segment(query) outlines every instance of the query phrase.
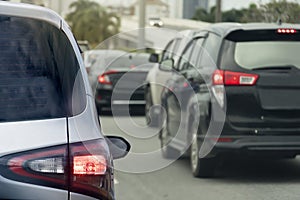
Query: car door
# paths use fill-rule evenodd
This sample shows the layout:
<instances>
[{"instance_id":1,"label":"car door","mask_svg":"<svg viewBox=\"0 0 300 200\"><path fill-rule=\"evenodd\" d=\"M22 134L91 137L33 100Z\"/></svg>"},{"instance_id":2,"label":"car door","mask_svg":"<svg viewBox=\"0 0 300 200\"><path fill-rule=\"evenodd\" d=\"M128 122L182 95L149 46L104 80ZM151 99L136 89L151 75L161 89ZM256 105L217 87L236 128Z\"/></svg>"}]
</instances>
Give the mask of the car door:
<instances>
[{"instance_id":1,"label":"car door","mask_svg":"<svg viewBox=\"0 0 300 200\"><path fill-rule=\"evenodd\" d=\"M152 96L153 104L160 104L160 95L165 84L166 80L168 80L171 75L171 72L169 71L164 71L159 68L159 64L156 69L156 73L152 74L152 80L155 82L150 83L151 85ZM165 60L172 59L174 54L174 51L175 47L179 41L178 39L172 39L167 45L165 49L162 54L161 62Z\"/></svg>"},{"instance_id":2,"label":"car door","mask_svg":"<svg viewBox=\"0 0 300 200\"><path fill-rule=\"evenodd\" d=\"M168 130L171 136L172 135L176 140L183 137L181 136L176 136L177 134L182 132L181 130L183 127L181 123L184 116L183 114L184 112L184 107L181 105L185 103L185 93L181 91L186 87L187 87L186 83L185 78L183 75L184 71L191 66L189 66L189 60L191 56L195 43L192 41L187 44L183 53L178 62L178 65L174 67L176 67L176 74L175 72L170 80L169 80L167 85L169 89L169 93L167 97L166 98L167 110L168 124ZM180 140L176 141L180 143ZM177 144L180 145L182 144Z\"/></svg>"}]
</instances>

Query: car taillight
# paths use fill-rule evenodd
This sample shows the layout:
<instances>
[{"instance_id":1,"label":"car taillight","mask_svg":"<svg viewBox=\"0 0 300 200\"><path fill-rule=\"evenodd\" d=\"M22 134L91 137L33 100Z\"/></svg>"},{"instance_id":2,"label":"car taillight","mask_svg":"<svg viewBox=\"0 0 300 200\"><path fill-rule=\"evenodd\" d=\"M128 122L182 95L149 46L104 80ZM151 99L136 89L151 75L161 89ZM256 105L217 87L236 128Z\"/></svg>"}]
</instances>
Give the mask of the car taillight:
<instances>
[{"instance_id":1,"label":"car taillight","mask_svg":"<svg viewBox=\"0 0 300 200\"><path fill-rule=\"evenodd\" d=\"M279 28L281 29L277 29L277 33L282 34L293 34L297 33L297 30L288 28Z\"/></svg>"},{"instance_id":2,"label":"car taillight","mask_svg":"<svg viewBox=\"0 0 300 200\"><path fill-rule=\"evenodd\" d=\"M216 142L223 143L233 142L233 139L231 138L225 137L222 137L218 138L212 138L210 139Z\"/></svg>"},{"instance_id":3,"label":"car taillight","mask_svg":"<svg viewBox=\"0 0 300 200\"><path fill-rule=\"evenodd\" d=\"M109 188L111 187L111 163L108 147L104 139L97 139L99 140L94 140L46 148L14 154L0 158L0 162L2 165L0 168L0 174L6 178L17 181L49 187L67 190L101 199L108 195Z\"/></svg>"},{"instance_id":4,"label":"car taillight","mask_svg":"<svg viewBox=\"0 0 300 200\"><path fill-rule=\"evenodd\" d=\"M84 156L74 156L73 161L73 174L76 175L101 175L105 174L107 166L106 159L104 156L100 155L95 156L93 155L86 155Z\"/></svg>"},{"instance_id":5,"label":"car taillight","mask_svg":"<svg viewBox=\"0 0 300 200\"><path fill-rule=\"evenodd\" d=\"M251 86L255 85L257 81L259 76L256 74L252 74L237 72L228 71L224 70L215 70L212 77L212 82L213 88L212 86L212 91L217 101L222 108L224 105L225 94L225 90L224 86Z\"/></svg>"},{"instance_id":6,"label":"car taillight","mask_svg":"<svg viewBox=\"0 0 300 200\"><path fill-rule=\"evenodd\" d=\"M104 73L103 74L98 76L98 82L101 84L108 85L112 85L112 81L111 83L109 76L110 75L118 72L115 72L117 71L112 70L108 71Z\"/></svg>"},{"instance_id":7,"label":"car taillight","mask_svg":"<svg viewBox=\"0 0 300 200\"><path fill-rule=\"evenodd\" d=\"M250 74L246 73L236 72L221 70L216 70L213 74L212 81L213 85L226 85L245 86L250 86L255 85L256 81L257 81L259 76L256 74Z\"/></svg>"}]
</instances>

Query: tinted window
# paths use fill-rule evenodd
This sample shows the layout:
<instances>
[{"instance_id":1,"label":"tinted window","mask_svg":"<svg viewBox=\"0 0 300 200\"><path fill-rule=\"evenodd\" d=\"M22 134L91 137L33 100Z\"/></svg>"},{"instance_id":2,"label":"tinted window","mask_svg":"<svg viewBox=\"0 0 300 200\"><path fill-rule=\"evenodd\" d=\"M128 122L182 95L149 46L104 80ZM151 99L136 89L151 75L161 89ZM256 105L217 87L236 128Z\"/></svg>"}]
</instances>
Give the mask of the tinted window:
<instances>
[{"instance_id":1,"label":"tinted window","mask_svg":"<svg viewBox=\"0 0 300 200\"><path fill-rule=\"evenodd\" d=\"M173 56L172 57L178 52L178 49L182 40L183 39L180 38L176 39L174 46L173 52Z\"/></svg>"},{"instance_id":2,"label":"tinted window","mask_svg":"<svg viewBox=\"0 0 300 200\"><path fill-rule=\"evenodd\" d=\"M16 17L0 16L0 80L0 122L10 121L29 120L55 118L69 116L75 114L73 108L76 107L76 112L80 112L84 107L85 99L76 99L76 103L72 101L73 94L82 98L80 91L85 94L84 85L77 82L82 81L82 77L78 74L79 66L77 60L70 43L65 35L55 27L47 23L31 19L27 19ZM76 87L80 88L74 88L75 81L77 81Z\"/></svg>"},{"instance_id":3,"label":"tinted window","mask_svg":"<svg viewBox=\"0 0 300 200\"><path fill-rule=\"evenodd\" d=\"M208 55L209 55L214 62L217 62L218 55L219 49L221 42L221 38L218 36L212 33L210 33L206 39L205 42L204 47L207 54Z\"/></svg>"},{"instance_id":4,"label":"tinted window","mask_svg":"<svg viewBox=\"0 0 300 200\"><path fill-rule=\"evenodd\" d=\"M175 42L174 41L173 39L172 41L168 43L162 55L162 61L172 58L173 50L173 46Z\"/></svg>"},{"instance_id":5,"label":"tinted window","mask_svg":"<svg viewBox=\"0 0 300 200\"><path fill-rule=\"evenodd\" d=\"M233 32L227 36L225 41L223 45L221 67L224 68L241 68L250 69L266 67L283 67L292 65L300 69L300 62L298 58L298 53L300 49L300 34L278 34L276 30L260 30L258 31L237 31Z\"/></svg>"},{"instance_id":6,"label":"tinted window","mask_svg":"<svg viewBox=\"0 0 300 200\"><path fill-rule=\"evenodd\" d=\"M148 68L153 66L153 64L149 65L149 55L125 55L127 56L123 56L116 59L112 62L109 65L108 69L124 69L129 70L136 67L143 68Z\"/></svg>"},{"instance_id":7,"label":"tinted window","mask_svg":"<svg viewBox=\"0 0 300 200\"><path fill-rule=\"evenodd\" d=\"M269 41L265 42L259 41L261 42L245 42L237 43L235 48L234 55L234 59L238 65L244 68L250 69L262 67L278 67L282 66L293 65L300 68L299 51L300 53L300 42L293 42L281 41L275 42Z\"/></svg>"},{"instance_id":8,"label":"tinted window","mask_svg":"<svg viewBox=\"0 0 300 200\"><path fill-rule=\"evenodd\" d=\"M90 73L97 73L99 76L99 73L102 73L107 68L109 64L113 62L124 54L126 53L124 52L114 51L106 50L108 51L102 50L99 51L95 50L93 51L89 51L89 53L87 55L86 59L90 59L86 61L89 63L93 64L91 66Z\"/></svg>"},{"instance_id":9,"label":"tinted window","mask_svg":"<svg viewBox=\"0 0 300 200\"><path fill-rule=\"evenodd\" d=\"M190 61L192 65L198 67L198 61L201 55L201 54L203 47L202 48L203 41L204 39L202 38L198 38L200 39L197 39L194 41L195 45L193 52L192 51L191 61Z\"/></svg>"},{"instance_id":10,"label":"tinted window","mask_svg":"<svg viewBox=\"0 0 300 200\"><path fill-rule=\"evenodd\" d=\"M193 41L189 43L184 51L184 52L180 59L178 66L178 70L183 71L181 70L185 70L189 68L191 63L190 62L190 57L192 52L194 48L195 43Z\"/></svg>"},{"instance_id":11,"label":"tinted window","mask_svg":"<svg viewBox=\"0 0 300 200\"><path fill-rule=\"evenodd\" d=\"M204 48L199 61L198 63L198 67L201 68L205 69L209 69L211 70L216 67L218 58L218 54L220 49L221 42L221 38L218 36L212 33L209 33L208 37L205 39L204 44Z\"/></svg>"}]
</instances>

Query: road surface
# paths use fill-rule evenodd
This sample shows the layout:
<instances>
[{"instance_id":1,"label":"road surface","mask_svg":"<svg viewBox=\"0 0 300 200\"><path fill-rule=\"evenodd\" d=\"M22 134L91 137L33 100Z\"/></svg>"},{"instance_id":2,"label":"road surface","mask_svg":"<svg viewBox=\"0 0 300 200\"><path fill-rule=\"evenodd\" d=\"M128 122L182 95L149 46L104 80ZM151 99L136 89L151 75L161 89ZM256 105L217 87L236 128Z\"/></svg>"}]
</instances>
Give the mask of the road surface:
<instances>
[{"instance_id":1,"label":"road surface","mask_svg":"<svg viewBox=\"0 0 300 200\"><path fill-rule=\"evenodd\" d=\"M300 199L300 159L282 160L250 159L234 159L226 160L218 166L215 179L201 179L193 177L190 170L189 159L185 158L180 159L158 170L148 170L146 165L139 168L143 162L135 159L130 155L122 160L115 161L116 175L116 196L118 200L181 200L185 199L194 200L214 200L218 199L225 200L296 200ZM133 146L132 152L138 154L145 155L145 163L151 165L147 157L147 152L152 152L160 148L155 129L145 127L144 116L136 116L132 118L121 116L114 119L110 116L103 116L101 121L104 132L108 135L120 135L128 139ZM141 173L128 172L135 169ZM141 172L144 168L150 172ZM130 124L130 122L136 125Z\"/></svg>"}]
</instances>

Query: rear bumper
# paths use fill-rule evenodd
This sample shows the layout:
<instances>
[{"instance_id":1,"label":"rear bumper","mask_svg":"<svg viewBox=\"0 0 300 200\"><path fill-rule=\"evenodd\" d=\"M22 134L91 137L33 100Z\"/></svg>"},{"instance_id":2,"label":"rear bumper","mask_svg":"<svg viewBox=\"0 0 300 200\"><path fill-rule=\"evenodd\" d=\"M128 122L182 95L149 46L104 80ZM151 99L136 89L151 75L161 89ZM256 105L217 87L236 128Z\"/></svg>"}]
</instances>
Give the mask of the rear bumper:
<instances>
[{"instance_id":1,"label":"rear bumper","mask_svg":"<svg viewBox=\"0 0 300 200\"><path fill-rule=\"evenodd\" d=\"M62 199L68 199L68 191L66 190L55 189L50 187L46 187L40 186L9 180L1 176L0 177L0 199L31 199L41 199L45 200ZM86 198L82 198L83 200L88 199L86 200L91 199L86 196L84 197Z\"/></svg>"},{"instance_id":2,"label":"rear bumper","mask_svg":"<svg viewBox=\"0 0 300 200\"><path fill-rule=\"evenodd\" d=\"M95 99L96 105L102 107L121 106L127 106L125 105L134 106L144 106L146 102L144 98L144 91L137 90L132 94L126 93L126 91L122 93L118 93L114 95L112 95L112 91L110 90L97 90L95 95Z\"/></svg>"},{"instance_id":3,"label":"rear bumper","mask_svg":"<svg viewBox=\"0 0 300 200\"><path fill-rule=\"evenodd\" d=\"M300 154L300 136L246 136L248 137L242 136L230 136L226 135L226 137L220 137L218 141L212 138L206 138L204 144L212 150L208 153L208 157L212 157L225 154L235 155L256 156L266 156L279 157L294 156ZM199 137L198 140L203 141L203 137Z\"/></svg>"}]
</instances>

